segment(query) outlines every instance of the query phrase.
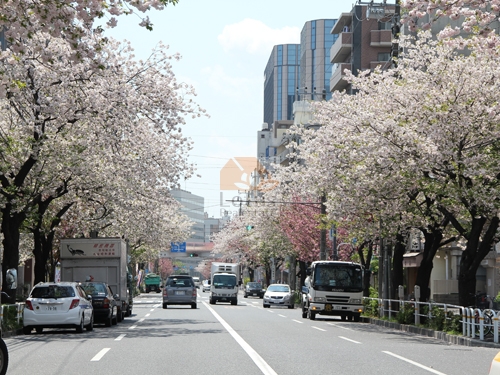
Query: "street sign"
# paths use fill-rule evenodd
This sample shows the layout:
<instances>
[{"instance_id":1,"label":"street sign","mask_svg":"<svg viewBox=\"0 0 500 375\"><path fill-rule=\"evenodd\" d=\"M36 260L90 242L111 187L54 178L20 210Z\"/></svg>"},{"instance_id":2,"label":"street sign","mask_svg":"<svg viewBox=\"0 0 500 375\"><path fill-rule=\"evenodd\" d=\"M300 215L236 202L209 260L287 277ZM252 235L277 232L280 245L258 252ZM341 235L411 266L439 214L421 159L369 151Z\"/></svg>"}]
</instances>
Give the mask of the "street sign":
<instances>
[{"instance_id":1,"label":"street sign","mask_svg":"<svg viewBox=\"0 0 500 375\"><path fill-rule=\"evenodd\" d=\"M171 252L181 253L185 253L186 251L186 242L171 242Z\"/></svg>"}]
</instances>

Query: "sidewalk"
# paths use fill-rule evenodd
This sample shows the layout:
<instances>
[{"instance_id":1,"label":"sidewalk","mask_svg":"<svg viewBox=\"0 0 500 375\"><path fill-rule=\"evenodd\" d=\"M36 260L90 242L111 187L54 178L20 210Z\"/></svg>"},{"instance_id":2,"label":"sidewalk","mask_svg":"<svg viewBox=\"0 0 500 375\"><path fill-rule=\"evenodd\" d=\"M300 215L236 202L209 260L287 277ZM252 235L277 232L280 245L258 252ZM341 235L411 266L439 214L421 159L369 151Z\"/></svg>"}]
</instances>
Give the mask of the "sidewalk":
<instances>
[{"instance_id":1,"label":"sidewalk","mask_svg":"<svg viewBox=\"0 0 500 375\"><path fill-rule=\"evenodd\" d=\"M393 329L422 336L430 337L450 344L457 345L468 346L483 347L500 348L500 343L495 343L492 336L488 337L483 341L476 338L465 337L461 336L448 334L440 331L435 331L431 329L418 327L411 325L407 325L374 318L361 317L361 322L368 323Z\"/></svg>"}]
</instances>

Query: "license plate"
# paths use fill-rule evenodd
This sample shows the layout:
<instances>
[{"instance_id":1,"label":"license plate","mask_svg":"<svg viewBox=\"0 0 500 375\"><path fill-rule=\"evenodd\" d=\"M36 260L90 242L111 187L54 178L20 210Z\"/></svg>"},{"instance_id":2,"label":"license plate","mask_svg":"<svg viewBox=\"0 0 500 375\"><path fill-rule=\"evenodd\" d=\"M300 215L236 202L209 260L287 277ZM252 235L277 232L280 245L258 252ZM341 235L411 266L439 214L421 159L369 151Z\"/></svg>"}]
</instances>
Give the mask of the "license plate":
<instances>
[{"instance_id":1,"label":"license plate","mask_svg":"<svg viewBox=\"0 0 500 375\"><path fill-rule=\"evenodd\" d=\"M253 296L257 296L257 293L253 293Z\"/></svg>"},{"instance_id":2,"label":"license plate","mask_svg":"<svg viewBox=\"0 0 500 375\"><path fill-rule=\"evenodd\" d=\"M48 306L47 305L46 310L51 311L56 311L57 309L57 307L55 306Z\"/></svg>"},{"instance_id":3,"label":"license plate","mask_svg":"<svg viewBox=\"0 0 500 375\"><path fill-rule=\"evenodd\" d=\"M329 304L326 304L325 307L325 311L340 310L343 308L341 306L337 306Z\"/></svg>"},{"instance_id":4,"label":"license plate","mask_svg":"<svg viewBox=\"0 0 500 375\"><path fill-rule=\"evenodd\" d=\"M175 295L185 295L185 292L183 291L175 291Z\"/></svg>"}]
</instances>

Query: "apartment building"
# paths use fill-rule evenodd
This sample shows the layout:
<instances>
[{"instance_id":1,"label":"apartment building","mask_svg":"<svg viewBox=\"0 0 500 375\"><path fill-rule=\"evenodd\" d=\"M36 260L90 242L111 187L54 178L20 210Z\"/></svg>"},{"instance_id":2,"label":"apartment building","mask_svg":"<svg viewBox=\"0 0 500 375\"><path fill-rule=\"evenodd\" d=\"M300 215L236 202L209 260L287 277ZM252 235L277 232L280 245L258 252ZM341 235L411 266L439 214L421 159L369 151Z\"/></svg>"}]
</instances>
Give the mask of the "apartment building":
<instances>
[{"instance_id":1,"label":"apartment building","mask_svg":"<svg viewBox=\"0 0 500 375\"><path fill-rule=\"evenodd\" d=\"M341 14L337 22L331 30L332 34L339 35L330 50L330 61L332 65L332 71L329 84L330 92L346 90L350 94L351 86L343 79L346 69L357 75L357 71L373 70L378 66L389 67L391 63L392 29L394 22L394 6L387 6L379 8L381 12L370 12L370 5L355 5L350 12Z\"/></svg>"}]
</instances>

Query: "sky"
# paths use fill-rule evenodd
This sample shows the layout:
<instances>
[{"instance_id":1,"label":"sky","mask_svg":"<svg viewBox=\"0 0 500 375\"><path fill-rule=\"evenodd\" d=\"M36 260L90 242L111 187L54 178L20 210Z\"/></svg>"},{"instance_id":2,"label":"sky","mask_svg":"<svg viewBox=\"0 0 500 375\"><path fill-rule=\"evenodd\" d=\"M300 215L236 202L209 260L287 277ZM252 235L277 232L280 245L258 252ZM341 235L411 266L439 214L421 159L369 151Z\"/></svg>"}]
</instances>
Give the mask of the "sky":
<instances>
[{"instance_id":1,"label":"sky","mask_svg":"<svg viewBox=\"0 0 500 375\"><path fill-rule=\"evenodd\" d=\"M105 34L116 39L130 41L138 59L145 59L160 41L168 45L170 54L179 53L182 57L181 61L173 62L173 71L179 81L194 85L197 94L196 102L209 113L210 118L188 119L183 129L184 134L195 142L188 159L197 165L197 172L201 177L194 177L182 182L181 188L205 198L205 211L211 217L221 217L221 211L227 210L231 214L237 214L238 206L230 202L238 195L238 191L220 190L220 170L231 160L235 161L239 157L257 157L257 132L262 129L263 117L263 105L264 71L274 45L300 42L300 32L307 21L319 19L337 19L341 13L350 12L354 4L354 0L312 0L308 1L286 0L255 0L251 1L229 0L180 0L176 6L168 5L165 10L146 13L153 24L153 32L139 26L140 19L134 16L120 17L115 28L107 30Z\"/></svg>"}]
</instances>

